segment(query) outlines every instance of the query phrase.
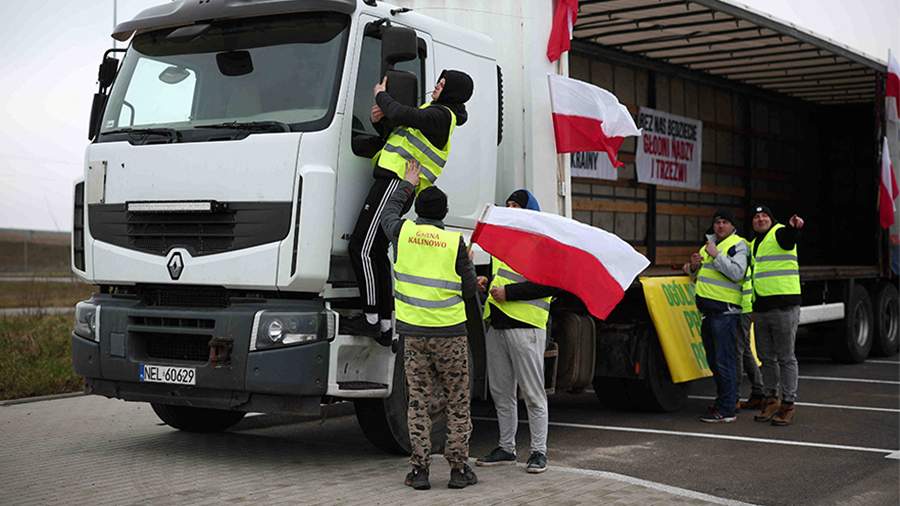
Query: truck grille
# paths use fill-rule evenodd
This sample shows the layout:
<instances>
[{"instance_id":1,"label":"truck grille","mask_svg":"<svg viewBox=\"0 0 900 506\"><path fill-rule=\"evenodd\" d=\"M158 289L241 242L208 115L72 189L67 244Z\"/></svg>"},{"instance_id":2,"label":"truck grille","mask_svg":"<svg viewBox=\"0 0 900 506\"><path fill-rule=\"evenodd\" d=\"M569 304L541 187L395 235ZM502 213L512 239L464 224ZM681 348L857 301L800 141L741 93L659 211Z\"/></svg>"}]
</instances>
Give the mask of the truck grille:
<instances>
[{"instance_id":1,"label":"truck grille","mask_svg":"<svg viewBox=\"0 0 900 506\"><path fill-rule=\"evenodd\" d=\"M148 306L193 307L222 308L227 307L229 303L229 293L224 287L206 286L163 286L141 285L137 287L138 295L143 303Z\"/></svg>"},{"instance_id":2,"label":"truck grille","mask_svg":"<svg viewBox=\"0 0 900 506\"><path fill-rule=\"evenodd\" d=\"M212 336L190 335L178 335L143 332L133 333L133 338L143 342L145 347L147 357L151 359L158 359L203 362L208 361L209 351L208 344Z\"/></svg>"},{"instance_id":3,"label":"truck grille","mask_svg":"<svg viewBox=\"0 0 900 506\"><path fill-rule=\"evenodd\" d=\"M88 209L90 233L95 239L129 249L165 256L172 248L179 247L187 249L193 257L236 250L283 240L290 231L292 202L230 202L217 204L214 212L128 212L126 204L89 204Z\"/></svg>"},{"instance_id":4,"label":"truck grille","mask_svg":"<svg viewBox=\"0 0 900 506\"><path fill-rule=\"evenodd\" d=\"M215 325L215 319L177 317L171 316L152 316L134 315L128 317L130 340L138 353L147 359L156 359L198 362L207 362L209 354L209 345Z\"/></svg>"}]
</instances>

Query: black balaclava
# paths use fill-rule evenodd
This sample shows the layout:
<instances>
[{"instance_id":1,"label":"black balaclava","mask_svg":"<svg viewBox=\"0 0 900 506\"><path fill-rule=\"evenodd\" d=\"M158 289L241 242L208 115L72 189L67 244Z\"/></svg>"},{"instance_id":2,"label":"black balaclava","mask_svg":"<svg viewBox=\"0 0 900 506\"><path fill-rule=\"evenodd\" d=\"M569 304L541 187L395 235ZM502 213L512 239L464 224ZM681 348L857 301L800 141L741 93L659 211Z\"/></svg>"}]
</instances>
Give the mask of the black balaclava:
<instances>
[{"instance_id":1,"label":"black balaclava","mask_svg":"<svg viewBox=\"0 0 900 506\"><path fill-rule=\"evenodd\" d=\"M421 191L415 201L415 210L417 215L423 218L440 221L446 216L448 209L447 197L445 193L435 186L431 186Z\"/></svg>"},{"instance_id":2,"label":"black balaclava","mask_svg":"<svg viewBox=\"0 0 900 506\"><path fill-rule=\"evenodd\" d=\"M452 110L457 117L457 125L463 125L467 120L467 113L464 103L470 99L473 93L474 85L470 76L464 72L456 70L450 70L444 69L437 80L444 79L445 81L444 88L435 103L443 105Z\"/></svg>"},{"instance_id":3,"label":"black balaclava","mask_svg":"<svg viewBox=\"0 0 900 506\"><path fill-rule=\"evenodd\" d=\"M527 192L521 189L513 192L510 195L505 201L512 201L516 203L523 209L527 209L529 200Z\"/></svg>"}]
</instances>

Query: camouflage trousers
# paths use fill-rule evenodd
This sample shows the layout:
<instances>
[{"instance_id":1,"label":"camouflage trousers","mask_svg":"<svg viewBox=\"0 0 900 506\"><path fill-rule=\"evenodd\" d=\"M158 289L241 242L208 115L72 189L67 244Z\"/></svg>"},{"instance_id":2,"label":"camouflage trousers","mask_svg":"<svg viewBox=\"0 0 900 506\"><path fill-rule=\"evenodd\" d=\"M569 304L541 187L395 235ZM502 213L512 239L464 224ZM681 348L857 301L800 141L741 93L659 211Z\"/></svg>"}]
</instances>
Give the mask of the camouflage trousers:
<instances>
[{"instance_id":1,"label":"camouflage trousers","mask_svg":"<svg viewBox=\"0 0 900 506\"><path fill-rule=\"evenodd\" d=\"M404 336L405 348L404 362L408 395L407 421L412 450L410 461L412 466L429 467L431 460L431 436L432 422L430 408L438 388L442 389L446 400L447 434L444 455L451 467L460 468L468 461L469 440L472 430L470 410L468 361L468 345L466 336L425 338Z\"/></svg>"}]
</instances>

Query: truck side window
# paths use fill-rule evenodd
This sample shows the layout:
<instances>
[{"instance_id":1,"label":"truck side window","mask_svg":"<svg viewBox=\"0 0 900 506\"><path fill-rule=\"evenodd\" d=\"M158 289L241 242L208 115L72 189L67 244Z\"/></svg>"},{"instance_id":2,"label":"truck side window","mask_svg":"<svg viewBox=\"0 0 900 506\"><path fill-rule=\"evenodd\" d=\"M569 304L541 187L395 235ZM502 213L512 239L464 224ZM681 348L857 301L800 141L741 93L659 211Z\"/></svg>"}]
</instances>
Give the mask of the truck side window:
<instances>
[{"instance_id":1,"label":"truck side window","mask_svg":"<svg viewBox=\"0 0 900 506\"><path fill-rule=\"evenodd\" d=\"M368 28L361 47L360 61L353 101L352 136L358 141L361 136L379 137L378 132L371 123L370 118L371 107L375 104L372 93L373 86L381 80L380 70L381 46L381 40L378 36L369 34ZM419 51L416 59L395 65L398 70L409 71L416 75L420 90L417 104L421 105L425 92L424 71L425 53L423 40L419 39ZM356 155L370 157L374 154L365 146L373 146L372 142L352 142L353 150Z\"/></svg>"}]
</instances>

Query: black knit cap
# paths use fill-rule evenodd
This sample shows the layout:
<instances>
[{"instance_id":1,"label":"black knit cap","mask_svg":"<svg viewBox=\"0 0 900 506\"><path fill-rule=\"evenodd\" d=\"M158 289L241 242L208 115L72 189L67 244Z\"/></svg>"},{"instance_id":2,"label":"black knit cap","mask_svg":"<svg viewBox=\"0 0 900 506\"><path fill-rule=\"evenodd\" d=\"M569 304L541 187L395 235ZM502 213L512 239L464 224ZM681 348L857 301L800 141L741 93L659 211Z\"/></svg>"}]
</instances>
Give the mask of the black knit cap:
<instances>
[{"instance_id":1,"label":"black knit cap","mask_svg":"<svg viewBox=\"0 0 900 506\"><path fill-rule=\"evenodd\" d=\"M764 213L768 215L770 219L771 219L774 223L775 219L774 215L769 207L763 204L756 204L751 210L751 216L754 216L759 213Z\"/></svg>"},{"instance_id":2,"label":"black knit cap","mask_svg":"<svg viewBox=\"0 0 900 506\"><path fill-rule=\"evenodd\" d=\"M447 197L445 193L435 186L431 186L421 191L415 201L415 208L416 214L420 217L435 220L443 220L448 211Z\"/></svg>"},{"instance_id":3,"label":"black knit cap","mask_svg":"<svg viewBox=\"0 0 900 506\"><path fill-rule=\"evenodd\" d=\"M730 210L722 208L716 210L713 216L712 221L714 224L719 218L729 221L733 225L735 225L734 215Z\"/></svg>"},{"instance_id":4,"label":"black knit cap","mask_svg":"<svg viewBox=\"0 0 900 506\"><path fill-rule=\"evenodd\" d=\"M469 75L464 72L456 70L443 70L438 79L444 79L445 83L440 95L436 102L446 104L462 104L469 100L473 93L474 86L473 81Z\"/></svg>"},{"instance_id":5,"label":"black knit cap","mask_svg":"<svg viewBox=\"0 0 900 506\"><path fill-rule=\"evenodd\" d=\"M524 190L515 190L506 200L507 202L511 201L516 203L523 209L527 209L528 199L528 193Z\"/></svg>"}]
</instances>

